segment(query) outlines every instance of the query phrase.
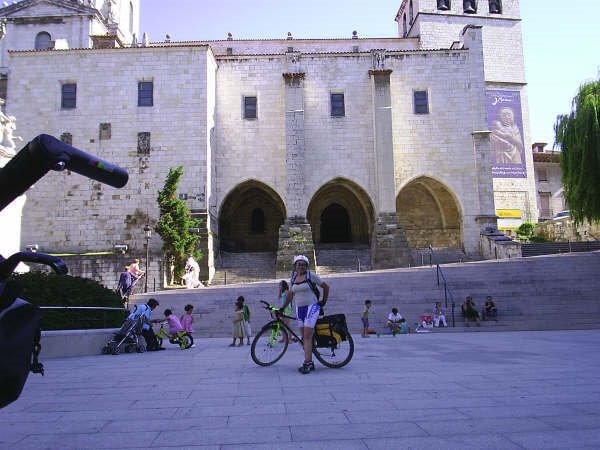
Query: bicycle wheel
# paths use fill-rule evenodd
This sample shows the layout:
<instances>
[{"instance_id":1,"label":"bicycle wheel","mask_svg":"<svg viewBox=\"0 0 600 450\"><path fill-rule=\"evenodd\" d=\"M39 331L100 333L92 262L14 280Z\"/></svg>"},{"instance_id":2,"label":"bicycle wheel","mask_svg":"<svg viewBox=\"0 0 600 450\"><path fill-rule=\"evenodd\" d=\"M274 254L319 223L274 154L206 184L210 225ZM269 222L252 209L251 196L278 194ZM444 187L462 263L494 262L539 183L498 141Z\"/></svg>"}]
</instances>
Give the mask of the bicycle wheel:
<instances>
[{"instance_id":1,"label":"bicycle wheel","mask_svg":"<svg viewBox=\"0 0 600 450\"><path fill-rule=\"evenodd\" d=\"M276 321L273 321L264 326L255 337L251 346L251 357L256 364L263 366L268 366L274 364L283 356L287 349L288 345L288 334L285 328Z\"/></svg>"},{"instance_id":2,"label":"bicycle wheel","mask_svg":"<svg viewBox=\"0 0 600 450\"><path fill-rule=\"evenodd\" d=\"M179 338L179 342L180 348L185 349L186 349L190 348L193 344L193 340L192 336L188 333L185 334Z\"/></svg>"},{"instance_id":3,"label":"bicycle wheel","mask_svg":"<svg viewBox=\"0 0 600 450\"><path fill-rule=\"evenodd\" d=\"M318 361L328 368L340 368L349 363L353 356L354 350L354 343L351 335L348 333L345 340L340 341L337 345L329 347L316 347L316 339L313 334L313 353Z\"/></svg>"}]
</instances>

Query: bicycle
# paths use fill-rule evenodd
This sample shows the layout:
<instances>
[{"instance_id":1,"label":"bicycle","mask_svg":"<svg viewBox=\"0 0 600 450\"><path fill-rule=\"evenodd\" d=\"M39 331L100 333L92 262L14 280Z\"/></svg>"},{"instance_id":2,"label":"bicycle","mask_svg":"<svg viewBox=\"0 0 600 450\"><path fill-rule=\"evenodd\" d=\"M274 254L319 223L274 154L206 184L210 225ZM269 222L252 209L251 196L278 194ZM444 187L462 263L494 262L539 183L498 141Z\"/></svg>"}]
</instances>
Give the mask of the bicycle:
<instances>
[{"instance_id":1,"label":"bicycle","mask_svg":"<svg viewBox=\"0 0 600 450\"><path fill-rule=\"evenodd\" d=\"M169 334L162 323L156 336L159 346L163 347L162 346L163 340L166 339L172 344L179 345L182 350L190 348L194 344L193 338L191 334L185 331L181 331L175 334Z\"/></svg>"},{"instance_id":2,"label":"bicycle","mask_svg":"<svg viewBox=\"0 0 600 450\"><path fill-rule=\"evenodd\" d=\"M313 336L313 354L320 363L329 368L340 368L349 363L353 356L354 350L354 343L351 335L347 329L344 314L326 316L318 319ZM286 318L297 320L280 312L279 308L275 307L267 302L261 301L273 320L264 325L256 335L251 346L251 357L256 364L262 366L271 366L281 359L287 350L289 342L290 333L302 347L304 341L282 320Z\"/></svg>"}]
</instances>

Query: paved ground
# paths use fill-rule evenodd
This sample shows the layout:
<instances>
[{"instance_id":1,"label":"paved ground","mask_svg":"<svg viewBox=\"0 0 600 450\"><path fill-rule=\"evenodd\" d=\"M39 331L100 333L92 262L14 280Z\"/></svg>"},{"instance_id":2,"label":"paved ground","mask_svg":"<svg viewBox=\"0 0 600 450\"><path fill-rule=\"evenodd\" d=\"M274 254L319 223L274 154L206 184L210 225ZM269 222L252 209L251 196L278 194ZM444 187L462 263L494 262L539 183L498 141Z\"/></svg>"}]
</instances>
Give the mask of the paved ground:
<instances>
[{"instance_id":1,"label":"paved ground","mask_svg":"<svg viewBox=\"0 0 600 450\"><path fill-rule=\"evenodd\" d=\"M167 351L142 354L104 355L45 361L46 377L31 375L20 400L0 411L0 448L23 449L111 448L284 449L504 449L555 449L600 448L600 330L591 331L422 334L363 339L357 336L356 354L350 365L342 369L328 369L318 365L316 372L304 376L297 372L301 350L294 345L280 362L269 368L258 367L249 358L249 347L228 348L229 339L198 340L196 348L184 352L171 345Z\"/></svg>"}]
</instances>

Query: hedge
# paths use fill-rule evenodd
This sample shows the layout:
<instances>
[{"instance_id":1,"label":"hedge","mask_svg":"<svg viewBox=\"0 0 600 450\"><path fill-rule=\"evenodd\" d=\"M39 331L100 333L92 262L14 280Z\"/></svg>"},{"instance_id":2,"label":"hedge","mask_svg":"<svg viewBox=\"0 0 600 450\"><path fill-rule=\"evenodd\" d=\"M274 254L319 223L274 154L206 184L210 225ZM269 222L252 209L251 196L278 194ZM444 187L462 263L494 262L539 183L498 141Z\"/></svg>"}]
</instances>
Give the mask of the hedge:
<instances>
[{"instance_id":1,"label":"hedge","mask_svg":"<svg viewBox=\"0 0 600 450\"><path fill-rule=\"evenodd\" d=\"M18 282L23 288L20 297L34 304L41 306L59 306L110 307L123 308L123 303L119 295L92 280L79 277L67 276L60 276L53 273L37 272L30 272L23 274L13 274L10 279ZM126 315L126 311L42 309L42 317L41 326L42 330L64 330L120 327Z\"/></svg>"}]
</instances>

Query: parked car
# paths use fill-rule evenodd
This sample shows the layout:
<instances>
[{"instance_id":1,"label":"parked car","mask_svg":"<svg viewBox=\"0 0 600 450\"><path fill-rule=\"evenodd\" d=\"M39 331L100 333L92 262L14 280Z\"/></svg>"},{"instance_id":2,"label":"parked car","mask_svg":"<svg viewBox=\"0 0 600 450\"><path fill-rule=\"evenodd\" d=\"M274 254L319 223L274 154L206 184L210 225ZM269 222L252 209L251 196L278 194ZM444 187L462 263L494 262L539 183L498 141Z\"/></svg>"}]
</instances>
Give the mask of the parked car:
<instances>
[{"instance_id":1,"label":"parked car","mask_svg":"<svg viewBox=\"0 0 600 450\"><path fill-rule=\"evenodd\" d=\"M553 216L553 219L565 218L569 218L570 216L570 210L564 210L559 212Z\"/></svg>"}]
</instances>

